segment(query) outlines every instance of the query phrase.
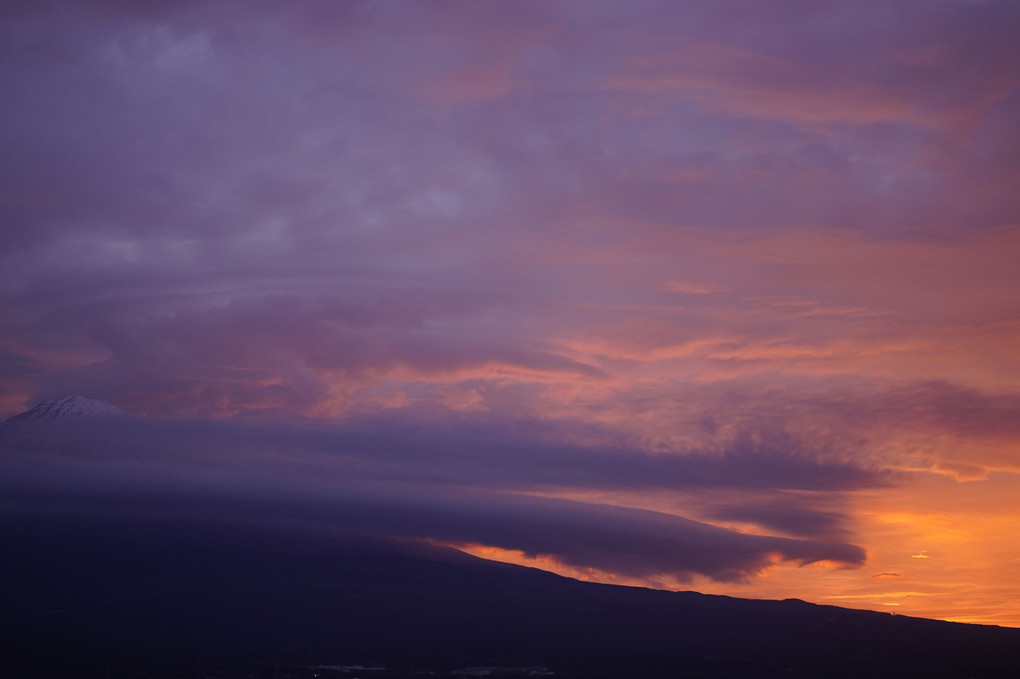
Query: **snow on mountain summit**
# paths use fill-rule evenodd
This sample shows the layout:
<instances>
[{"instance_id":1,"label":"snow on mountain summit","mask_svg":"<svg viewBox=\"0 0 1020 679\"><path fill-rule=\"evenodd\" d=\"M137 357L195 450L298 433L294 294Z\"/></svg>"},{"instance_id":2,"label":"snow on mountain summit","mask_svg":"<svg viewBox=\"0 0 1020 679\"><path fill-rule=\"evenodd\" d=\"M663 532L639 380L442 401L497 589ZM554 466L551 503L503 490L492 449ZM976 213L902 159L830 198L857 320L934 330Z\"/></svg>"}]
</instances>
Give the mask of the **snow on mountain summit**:
<instances>
[{"instance_id":1,"label":"snow on mountain summit","mask_svg":"<svg viewBox=\"0 0 1020 679\"><path fill-rule=\"evenodd\" d=\"M8 420L25 422L32 421L58 421L82 418L106 418L125 419L129 417L122 409L108 402L89 398L77 394L44 402L27 411Z\"/></svg>"}]
</instances>

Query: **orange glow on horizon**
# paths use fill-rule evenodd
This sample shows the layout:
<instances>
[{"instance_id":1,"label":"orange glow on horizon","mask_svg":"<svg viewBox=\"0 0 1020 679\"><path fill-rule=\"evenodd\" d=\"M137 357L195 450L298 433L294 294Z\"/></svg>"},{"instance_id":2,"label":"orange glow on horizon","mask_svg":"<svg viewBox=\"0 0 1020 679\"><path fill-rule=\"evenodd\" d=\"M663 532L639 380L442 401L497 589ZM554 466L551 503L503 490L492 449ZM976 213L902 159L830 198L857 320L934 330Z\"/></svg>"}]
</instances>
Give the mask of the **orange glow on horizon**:
<instances>
[{"instance_id":1,"label":"orange glow on horizon","mask_svg":"<svg viewBox=\"0 0 1020 679\"><path fill-rule=\"evenodd\" d=\"M481 558L542 569L572 578L601 583L675 590L689 590L748 598L773 599L798 598L817 603L872 610L895 607L900 614L962 622L1020 627L1020 611L1014 604L1020 600L1020 585L1009 578L1020 561L1020 545L1001 536L1020 534L1020 520L1016 511L1003 503L1004 496L1012 496L1014 480L1008 475L997 475L986 481L960 482L934 475L919 485L890 490L888 497L857 498L862 515L856 532L868 549L868 561L862 568L850 569L822 562L803 565L775 562L745 583L720 583L698 575L682 582L668 576L640 579L597 570L571 567L545 555L527 555L522 552L477 544L451 546ZM974 513L979 505L984 515ZM877 505L889 508L876 511Z\"/></svg>"}]
</instances>

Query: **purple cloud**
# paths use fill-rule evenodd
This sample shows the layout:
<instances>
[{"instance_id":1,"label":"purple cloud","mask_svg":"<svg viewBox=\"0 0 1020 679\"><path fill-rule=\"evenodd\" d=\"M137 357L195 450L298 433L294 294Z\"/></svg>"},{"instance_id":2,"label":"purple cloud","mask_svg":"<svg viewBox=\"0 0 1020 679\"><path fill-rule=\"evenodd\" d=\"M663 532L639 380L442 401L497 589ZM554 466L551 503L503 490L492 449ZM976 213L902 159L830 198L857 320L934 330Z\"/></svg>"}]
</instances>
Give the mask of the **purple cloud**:
<instances>
[{"instance_id":1,"label":"purple cloud","mask_svg":"<svg viewBox=\"0 0 1020 679\"><path fill-rule=\"evenodd\" d=\"M926 470L972 478L1016 469L1018 238L1017 3L949 1L915 6L883 0L818 4L790 2L337 3L311 0L297 3L7 2L0 16L0 413L11 416L42 398L80 391L184 428L145 455L140 437L111 446L133 465L183 457L201 469L252 470L239 445L284 475L345 464L367 483L402 482L421 489L435 535L456 515L430 494L436 485L523 494L555 489L688 494L692 509L667 530L715 545L722 561L695 565L668 546L658 562L645 541L634 559L737 579L759 570L767 554L804 562L823 541L836 561L858 563L849 495L880 494ZM537 553L549 548L536 526L516 535L511 526L544 500L518 498L492 510L486 531L458 527L459 540L486 535ZM552 503L562 522L592 537L599 507ZM627 532L673 520L619 511ZM598 563L594 538L558 558ZM757 525L759 542L725 532L732 523ZM216 456L206 444L216 431L232 441ZM318 430L281 424L310 420Z\"/></svg>"},{"instance_id":2,"label":"purple cloud","mask_svg":"<svg viewBox=\"0 0 1020 679\"><path fill-rule=\"evenodd\" d=\"M327 482L253 472L250 464L243 469L199 468L192 459L142 463L124 458L84 461L79 457L58 459L45 455L24 456L5 450L2 510L47 513L67 511L190 517L247 522L297 522L350 534L418 538L460 545L481 544L555 559L564 565L599 570L637 578L668 577L683 581L696 574L723 582L744 581L779 560L805 564L828 560L859 567L864 561L864 550L841 540L750 535L660 512L458 486L409 484L394 480L380 483L336 476Z\"/></svg>"}]
</instances>

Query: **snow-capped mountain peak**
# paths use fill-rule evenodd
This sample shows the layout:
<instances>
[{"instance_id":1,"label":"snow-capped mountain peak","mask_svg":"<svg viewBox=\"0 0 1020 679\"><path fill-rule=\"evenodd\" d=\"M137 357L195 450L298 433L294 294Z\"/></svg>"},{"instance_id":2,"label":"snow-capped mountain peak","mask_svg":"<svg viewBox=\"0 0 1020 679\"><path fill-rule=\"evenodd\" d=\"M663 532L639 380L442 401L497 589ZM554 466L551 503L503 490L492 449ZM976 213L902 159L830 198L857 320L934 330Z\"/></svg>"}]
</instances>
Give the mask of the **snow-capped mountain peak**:
<instances>
[{"instance_id":1,"label":"snow-capped mountain peak","mask_svg":"<svg viewBox=\"0 0 1020 679\"><path fill-rule=\"evenodd\" d=\"M128 419L128 415L120 408L108 402L89 398L77 394L44 402L17 416L10 418L10 421L54 421L102 418Z\"/></svg>"}]
</instances>

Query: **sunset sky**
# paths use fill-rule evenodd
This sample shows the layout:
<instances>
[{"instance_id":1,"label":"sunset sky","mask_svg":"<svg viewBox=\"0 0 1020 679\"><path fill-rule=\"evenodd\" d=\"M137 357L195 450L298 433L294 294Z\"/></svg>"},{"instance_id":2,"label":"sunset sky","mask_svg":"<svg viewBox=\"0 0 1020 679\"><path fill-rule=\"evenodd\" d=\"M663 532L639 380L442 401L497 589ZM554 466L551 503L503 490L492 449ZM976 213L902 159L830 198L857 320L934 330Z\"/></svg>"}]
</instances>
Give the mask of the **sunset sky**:
<instances>
[{"instance_id":1,"label":"sunset sky","mask_svg":"<svg viewBox=\"0 0 1020 679\"><path fill-rule=\"evenodd\" d=\"M196 513L229 505L459 546L472 552L596 580L763 598L785 598L962 621L1020 626L1020 8L1015 0L834 0L235 2L8 0L0 15L0 419L74 392L119 405L136 420L94 435L103 445L4 452L5 496L146 492L192 497Z\"/></svg>"}]
</instances>

